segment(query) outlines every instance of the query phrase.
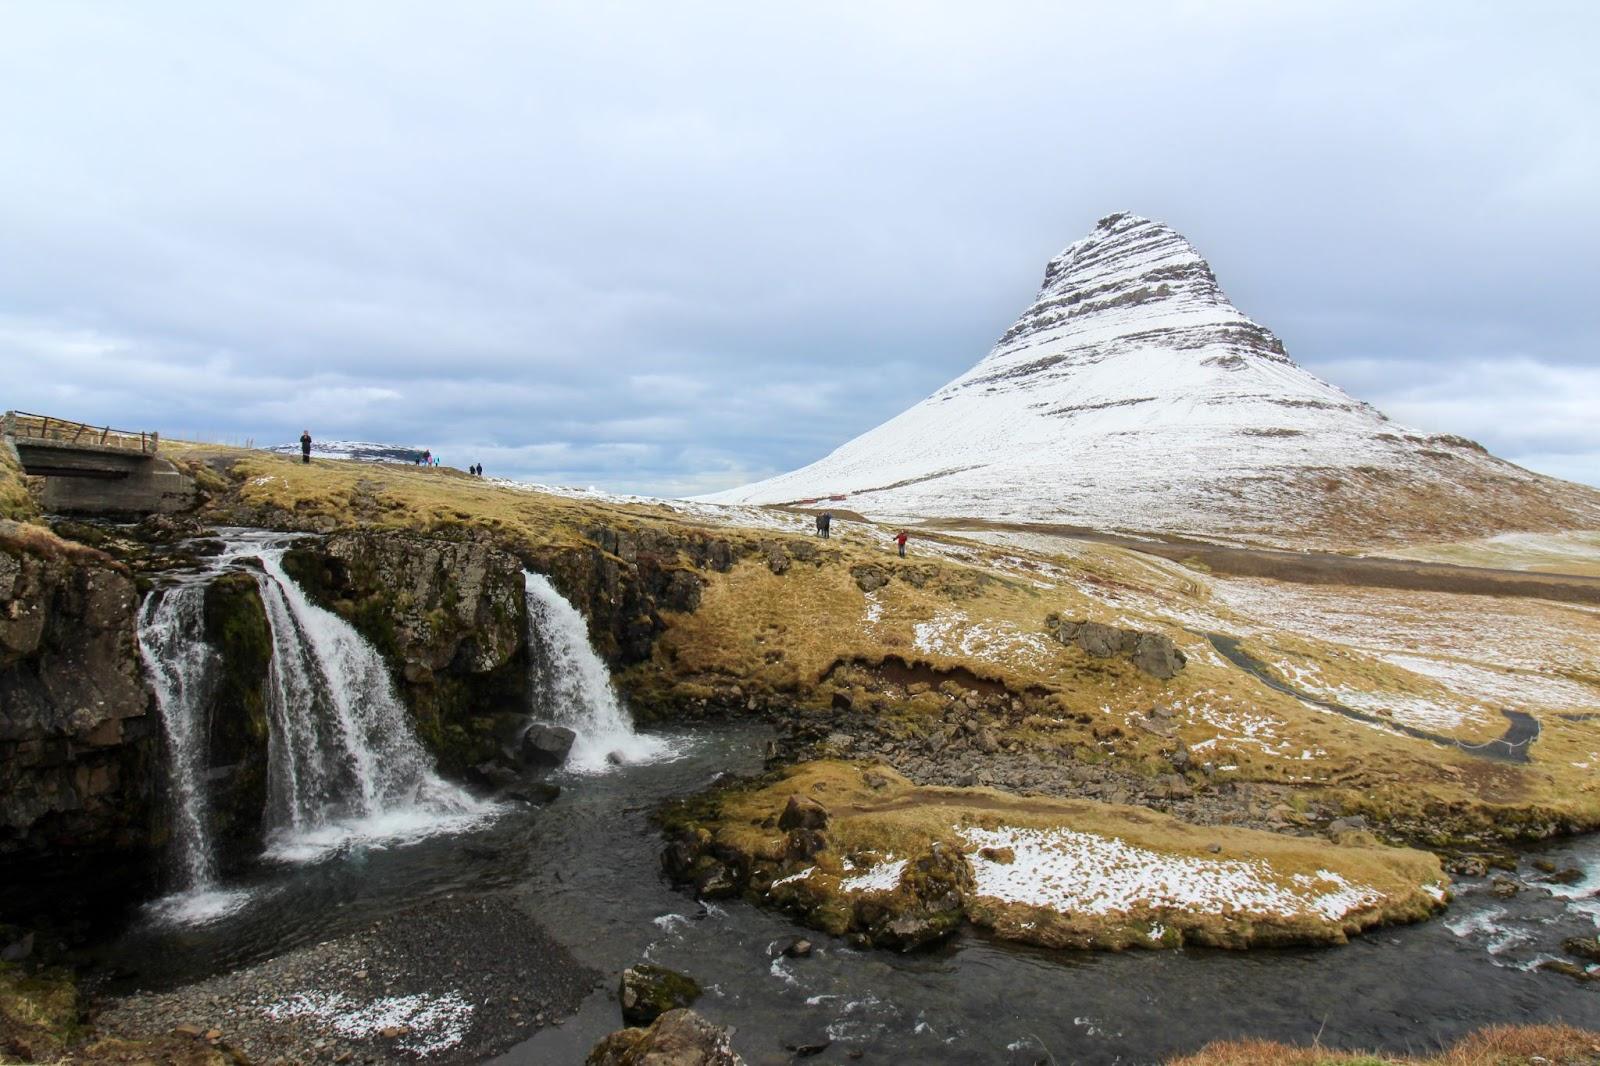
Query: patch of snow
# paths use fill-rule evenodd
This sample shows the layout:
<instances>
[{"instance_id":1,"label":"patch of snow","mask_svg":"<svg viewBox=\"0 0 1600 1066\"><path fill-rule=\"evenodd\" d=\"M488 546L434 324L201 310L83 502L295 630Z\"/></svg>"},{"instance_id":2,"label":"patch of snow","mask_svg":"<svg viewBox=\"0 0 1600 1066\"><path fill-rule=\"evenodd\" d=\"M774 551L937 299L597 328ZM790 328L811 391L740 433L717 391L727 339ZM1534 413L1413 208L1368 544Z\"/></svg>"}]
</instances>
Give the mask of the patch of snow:
<instances>
[{"instance_id":1,"label":"patch of snow","mask_svg":"<svg viewBox=\"0 0 1600 1066\"><path fill-rule=\"evenodd\" d=\"M1015 860L1002 864L982 858L981 852L972 857L978 894L1004 902L1041 907L1065 913L1118 914L1141 909L1181 910L1224 914L1235 913L1285 917L1312 915L1333 921L1382 899L1370 886L1352 883L1331 870L1283 877L1262 860L1211 859L1157 852L1111 837L1061 828L1048 830L1009 827L993 830L975 828L964 831L967 842L979 848L1011 848Z\"/></svg>"},{"instance_id":2,"label":"patch of snow","mask_svg":"<svg viewBox=\"0 0 1600 1066\"><path fill-rule=\"evenodd\" d=\"M770 887L775 888L788 883L796 882L808 879L813 872L817 869L814 865L801 871L773 881Z\"/></svg>"},{"instance_id":3,"label":"patch of snow","mask_svg":"<svg viewBox=\"0 0 1600 1066\"><path fill-rule=\"evenodd\" d=\"M404 1030L396 1046L420 1056L426 1056L453 1047L463 1041L475 1009L456 992L434 995L422 993L403 996L388 996L364 1002L338 992L305 991L293 994L261 1008L263 1014L275 1020L304 1019L348 1038L360 1039L378 1036L386 1029Z\"/></svg>"},{"instance_id":4,"label":"patch of snow","mask_svg":"<svg viewBox=\"0 0 1600 1066\"><path fill-rule=\"evenodd\" d=\"M906 866L906 859L888 860L870 868L867 872L850 876L840 880L840 889L846 892L859 893L890 891L897 887Z\"/></svg>"}]
</instances>

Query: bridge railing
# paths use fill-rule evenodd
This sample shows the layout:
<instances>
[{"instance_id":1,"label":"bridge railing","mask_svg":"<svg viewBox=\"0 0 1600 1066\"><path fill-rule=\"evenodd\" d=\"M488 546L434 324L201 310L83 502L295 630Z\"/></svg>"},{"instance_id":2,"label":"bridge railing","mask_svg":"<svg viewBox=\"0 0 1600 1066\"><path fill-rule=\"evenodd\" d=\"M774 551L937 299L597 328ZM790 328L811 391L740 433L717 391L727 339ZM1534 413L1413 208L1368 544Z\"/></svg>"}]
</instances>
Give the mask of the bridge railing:
<instances>
[{"instance_id":1,"label":"bridge railing","mask_svg":"<svg viewBox=\"0 0 1600 1066\"><path fill-rule=\"evenodd\" d=\"M49 416L19 411L7 411L4 417L4 434L16 440L54 442L112 448L155 455L159 442L159 435L154 432L121 430L106 426L95 426Z\"/></svg>"}]
</instances>

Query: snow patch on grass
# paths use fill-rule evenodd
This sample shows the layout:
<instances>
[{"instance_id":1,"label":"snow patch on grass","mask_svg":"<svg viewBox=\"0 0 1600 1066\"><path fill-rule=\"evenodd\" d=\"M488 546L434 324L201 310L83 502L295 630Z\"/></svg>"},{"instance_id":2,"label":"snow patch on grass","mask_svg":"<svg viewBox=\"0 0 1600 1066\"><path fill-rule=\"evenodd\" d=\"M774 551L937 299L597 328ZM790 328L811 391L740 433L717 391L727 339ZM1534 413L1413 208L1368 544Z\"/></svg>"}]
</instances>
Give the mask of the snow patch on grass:
<instances>
[{"instance_id":1,"label":"snow patch on grass","mask_svg":"<svg viewBox=\"0 0 1600 1066\"><path fill-rule=\"evenodd\" d=\"M1283 877L1261 860L1210 859L1156 852L1114 838L1062 828L1046 830L1009 827L994 830L966 829L965 841L979 848L1011 848L1015 860L1006 864L985 859L980 852L972 857L978 894L1004 902L1041 907L1065 913L1118 914L1141 910L1181 910L1199 913L1250 914L1287 918L1313 916L1332 921L1382 900L1378 892L1329 870Z\"/></svg>"},{"instance_id":2,"label":"snow patch on grass","mask_svg":"<svg viewBox=\"0 0 1600 1066\"><path fill-rule=\"evenodd\" d=\"M843 891L855 893L890 891L897 887L906 866L906 859L886 861L870 868L864 873L854 875L841 879L840 887Z\"/></svg>"}]
</instances>

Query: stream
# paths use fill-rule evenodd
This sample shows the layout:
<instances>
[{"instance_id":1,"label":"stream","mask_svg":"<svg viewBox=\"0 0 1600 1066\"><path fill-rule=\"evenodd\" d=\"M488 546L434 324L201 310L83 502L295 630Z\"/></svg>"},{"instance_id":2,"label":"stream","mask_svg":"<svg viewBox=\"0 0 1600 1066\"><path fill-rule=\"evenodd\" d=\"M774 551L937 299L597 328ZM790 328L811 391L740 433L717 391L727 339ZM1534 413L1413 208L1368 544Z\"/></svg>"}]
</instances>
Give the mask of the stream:
<instances>
[{"instance_id":1,"label":"stream","mask_svg":"<svg viewBox=\"0 0 1600 1066\"><path fill-rule=\"evenodd\" d=\"M610 976L573 1019L546 1029L492 1061L504 1064L580 1063L592 1043L621 1024L613 990L617 972L644 959L689 973L707 989L696 1008L716 1022L736 1026L735 1047L753 1064L793 1062L796 1048L827 1045L808 1062L996 1063L1153 1061L1218 1038L1248 1035L1340 1047L1419 1051L1494 1022L1560 1021L1593 1025L1600 1020L1600 987L1531 969L1540 959L1558 957L1562 937L1594 933L1600 914L1600 840L1567 841L1525 856L1586 869L1580 885L1529 886L1512 899L1495 898L1486 882L1463 881L1446 916L1421 925L1380 930L1334 949L1053 954L968 935L931 952L908 955L856 950L841 940L806 932L817 948L810 958L784 959L778 949L800 930L781 915L738 901L701 905L657 876L660 840L648 814L661 800L703 788L721 771L756 772L767 731L752 725L656 734L676 757L596 774L563 774L561 797L545 809L508 807L465 830L352 845L309 862L264 862L254 877L229 888L249 896L246 905L205 925L145 921L123 938L110 955L138 968L140 986L170 984L253 962L341 933L432 896L511 890L579 960ZM1540 876L1530 865L1519 874L1529 882Z\"/></svg>"}]
</instances>

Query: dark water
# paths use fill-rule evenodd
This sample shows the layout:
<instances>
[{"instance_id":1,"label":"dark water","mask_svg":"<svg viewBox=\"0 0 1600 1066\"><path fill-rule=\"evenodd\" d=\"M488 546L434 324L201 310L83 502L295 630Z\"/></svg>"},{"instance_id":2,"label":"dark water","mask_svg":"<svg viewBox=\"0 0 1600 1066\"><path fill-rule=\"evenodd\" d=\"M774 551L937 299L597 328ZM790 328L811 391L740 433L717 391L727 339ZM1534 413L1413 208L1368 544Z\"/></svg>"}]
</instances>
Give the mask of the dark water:
<instances>
[{"instance_id":1,"label":"dark water","mask_svg":"<svg viewBox=\"0 0 1600 1066\"><path fill-rule=\"evenodd\" d=\"M1541 853L1559 866L1582 865L1588 880L1556 895L1533 887L1510 900L1495 899L1485 885L1464 884L1445 919L1371 934L1342 948L1238 953L1197 951L1066 954L1021 949L970 935L933 952L904 956L860 951L817 933L812 958L783 960L776 949L799 930L782 917L736 901L702 906L657 877L658 838L647 817L661 799L704 787L721 770L757 770L765 732L750 726L672 736L682 759L567 780L560 800L538 812L512 812L472 831L431 837L405 847L357 847L317 863L262 868L250 904L231 917L191 932L146 928L127 937L113 954L138 962L140 984L170 981L263 958L344 931L430 895L510 886L579 959L608 974L645 959L687 972L708 989L696 1009L738 1029L734 1044L752 1064L792 1062L792 1046L832 1043L808 1062L917 1062L921 1063L1148 1062L1219 1038L1252 1035L1340 1047L1422 1051L1489 1023L1547 1020L1600 1026L1600 986L1522 968L1559 953L1561 937L1595 932L1600 913L1600 840L1570 842ZM505 1064L578 1063L595 1040L621 1023L609 990L594 994L579 1015L496 1059ZM181 946L181 964L152 963Z\"/></svg>"}]
</instances>

